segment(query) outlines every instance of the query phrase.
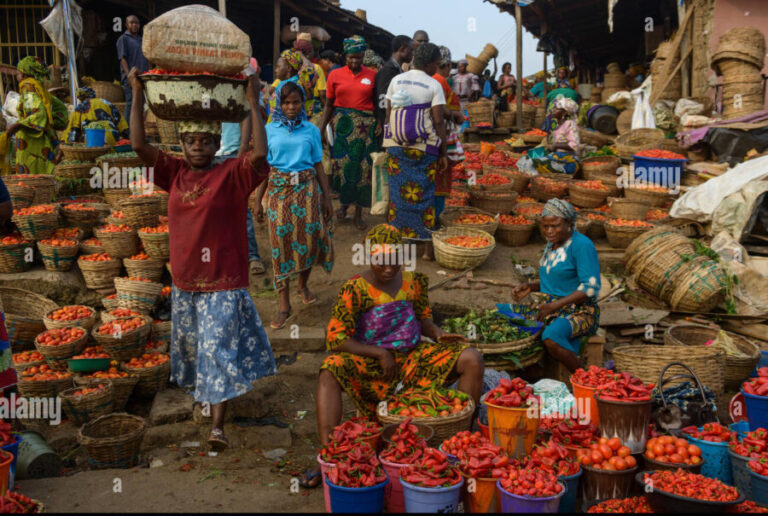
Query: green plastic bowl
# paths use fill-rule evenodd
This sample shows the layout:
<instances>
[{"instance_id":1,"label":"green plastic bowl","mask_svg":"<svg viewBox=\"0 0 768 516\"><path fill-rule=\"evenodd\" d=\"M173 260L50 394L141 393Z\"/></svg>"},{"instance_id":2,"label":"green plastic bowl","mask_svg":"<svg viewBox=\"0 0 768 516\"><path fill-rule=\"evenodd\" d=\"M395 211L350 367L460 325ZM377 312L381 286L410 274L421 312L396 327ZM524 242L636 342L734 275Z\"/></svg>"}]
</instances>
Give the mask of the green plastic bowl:
<instances>
[{"instance_id":1,"label":"green plastic bowl","mask_svg":"<svg viewBox=\"0 0 768 516\"><path fill-rule=\"evenodd\" d=\"M113 146L114 153L115 152L131 152L132 150L132 145L130 144L120 144L122 145L117 145Z\"/></svg>"},{"instance_id":2,"label":"green plastic bowl","mask_svg":"<svg viewBox=\"0 0 768 516\"><path fill-rule=\"evenodd\" d=\"M85 358L83 359L69 359L68 362L69 369L73 372L87 373L105 370L109 368L111 358Z\"/></svg>"}]
</instances>

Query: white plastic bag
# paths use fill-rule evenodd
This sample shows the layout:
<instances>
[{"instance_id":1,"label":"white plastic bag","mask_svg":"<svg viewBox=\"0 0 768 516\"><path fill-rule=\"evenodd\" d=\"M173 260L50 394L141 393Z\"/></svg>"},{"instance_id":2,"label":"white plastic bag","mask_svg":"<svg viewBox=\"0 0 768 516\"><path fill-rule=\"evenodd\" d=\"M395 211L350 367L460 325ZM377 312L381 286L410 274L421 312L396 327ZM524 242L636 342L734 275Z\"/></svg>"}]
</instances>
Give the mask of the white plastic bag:
<instances>
[{"instance_id":1,"label":"white plastic bag","mask_svg":"<svg viewBox=\"0 0 768 516\"><path fill-rule=\"evenodd\" d=\"M18 92L12 91L8 91L5 101L2 107L2 114L6 121L7 125L11 125L17 123L18 119L18 113L17 108L20 101L20 96Z\"/></svg>"},{"instance_id":2,"label":"white plastic bag","mask_svg":"<svg viewBox=\"0 0 768 516\"><path fill-rule=\"evenodd\" d=\"M564 383L551 379L543 379L533 384L534 394L540 397L541 401L540 410L541 417L553 414L567 415L575 413L575 399Z\"/></svg>"},{"instance_id":3,"label":"white plastic bag","mask_svg":"<svg viewBox=\"0 0 768 516\"><path fill-rule=\"evenodd\" d=\"M649 100L650 81L646 80L642 85L631 92L634 102L634 109L631 126L632 130L646 128L655 129L656 125L653 113Z\"/></svg>"},{"instance_id":4,"label":"white plastic bag","mask_svg":"<svg viewBox=\"0 0 768 516\"><path fill-rule=\"evenodd\" d=\"M66 56L68 56L68 46L66 32L66 25L62 2L56 2L49 15L39 22L59 50ZM70 1L70 21L73 32L77 35L81 46L82 42L81 38L83 30L81 8L75 1Z\"/></svg>"},{"instance_id":5,"label":"white plastic bag","mask_svg":"<svg viewBox=\"0 0 768 516\"><path fill-rule=\"evenodd\" d=\"M704 105L698 102L688 99L683 99L679 100L675 106L674 111L675 116L681 118L685 115L707 115L704 112Z\"/></svg>"},{"instance_id":6,"label":"white plastic bag","mask_svg":"<svg viewBox=\"0 0 768 516\"><path fill-rule=\"evenodd\" d=\"M371 154L373 163L372 170L372 199L370 213L373 215L383 215L387 213L389 202L388 173L386 167L386 163L387 153L380 152Z\"/></svg>"}]
</instances>

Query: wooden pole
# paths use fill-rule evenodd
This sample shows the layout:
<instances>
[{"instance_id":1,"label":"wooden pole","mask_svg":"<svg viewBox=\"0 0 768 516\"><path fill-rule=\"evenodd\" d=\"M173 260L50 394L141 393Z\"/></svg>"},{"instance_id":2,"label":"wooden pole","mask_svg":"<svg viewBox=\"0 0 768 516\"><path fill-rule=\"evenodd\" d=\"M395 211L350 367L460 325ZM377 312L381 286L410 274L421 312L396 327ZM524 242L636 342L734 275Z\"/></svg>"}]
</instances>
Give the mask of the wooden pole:
<instances>
[{"instance_id":1,"label":"wooden pole","mask_svg":"<svg viewBox=\"0 0 768 516\"><path fill-rule=\"evenodd\" d=\"M690 96L690 69L684 61L681 70L681 93L682 97L686 97ZM687 24L686 27L682 27L679 29L684 31L680 49L681 60L684 55L685 55L692 38L689 37L688 26ZM678 3L677 7L678 15L678 20L683 20L685 17L685 6Z\"/></svg>"},{"instance_id":2,"label":"wooden pole","mask_svg":"<svg viewBox=\"0 0 768 516\"><path fill-rule=\"evenodd\" d=\"M280 36L281 12L280 14L281 6L281 0L274 0L274 17L273 32L274 30L273 39L273 72L276 67L279 58L280 52Z\"/></svg>"},{"instance_id":3,"label":"wooden pole","mask_svg":"<svg viewBox=\"0 0 768 516\"><path fill-rule=\"evenodd\" d=\"M546 107L547 90L548 84L546 79L546 75L548 63L547 64L548 58L546 51L543 54L543 70L545 74L545 79L543 85L542 101Z\"/></svg>"},{"instance_id":4,"label":"wooden pole","mask_svg":"<svg viewBox=\"0 0 768 516\"><path fill-rule=\"evenodd\" d=\"M522 116L523 112L522 93L522 78L523 74L522 57L522 20L521 7L517 1L515 5L516 31L516 57L517 61L516 66L517 79L516 103L517 107L517 121L518 131L522 132L523 128L523 120Z\"/></svg>"},{"instance_id":5,"label":"wooden pole","mask_svg":"<svg viewBox=\"0 0 768 516\"><path fill-rule=\"evenodd\" d=\"M218 0L219 10L224 17L226 17L227 16L226 11L226 0Z\"/></svg>"}]
</instances>

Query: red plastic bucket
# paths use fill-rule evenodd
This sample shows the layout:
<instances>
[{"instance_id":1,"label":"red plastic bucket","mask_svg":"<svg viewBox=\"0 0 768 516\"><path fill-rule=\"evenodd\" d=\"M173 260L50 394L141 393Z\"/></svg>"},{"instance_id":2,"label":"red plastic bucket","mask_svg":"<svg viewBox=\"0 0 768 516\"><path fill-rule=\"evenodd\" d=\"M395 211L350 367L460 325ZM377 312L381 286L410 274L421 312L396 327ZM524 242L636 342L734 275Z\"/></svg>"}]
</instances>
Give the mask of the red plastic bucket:
<instances>
[{"instance_id":1,"label":"red plastic bucket","mask_svg":"<svg viewBox=\"0 0 768 516\"><path fill-rule=\"evenodd\" d=\"M595 426L599 426L599 413L597 403L594 397L594 395L596 388L590 387L575 383L571 377L570 382L573 388L573 394L576 399L576 407L579 408L579 415L582 420L586 419L586 421L595 425ZM586 410L588 406L588 414Z\"/></svg>"},{"instance_id":2,"label":"red plastic bucket","mask_svg":"<svg viewBox=\"0 0 768 516\"><path fill-rule=\"evenodd\" d=\"M482 436L490 440L490 433L489 426L485 425L481 422L479 416L477 419L477 423L480 430Z\"/></svg>"},{"instance_id":3,"label":"red plastic bucket","mask_svg":"<svg viewBox=\"0 0 768 516\"><path fill-rule=\"evenodd\" d=\"M325 504L326 512L330 513L332 512L331 507L330 493L328 485L326 481L328 474L329 470L335 466L335 464L324 462L318 453L317 460L321 467L323 488Z\"/></svg>"},{"instance_id":4,"label":"red plastic bucket","mask_svg":"<svg viewBox=\"0 0 768 516\"><path fill-rule=\"evenodd\" d=\"M405 504L402 484L400 482L400 471L407 465L390 462L380 457L379 458L382 466L389 477L389 483L386 485L384 495L384 506L388 512L405 512Z\"/></svg>"}]
</instances>

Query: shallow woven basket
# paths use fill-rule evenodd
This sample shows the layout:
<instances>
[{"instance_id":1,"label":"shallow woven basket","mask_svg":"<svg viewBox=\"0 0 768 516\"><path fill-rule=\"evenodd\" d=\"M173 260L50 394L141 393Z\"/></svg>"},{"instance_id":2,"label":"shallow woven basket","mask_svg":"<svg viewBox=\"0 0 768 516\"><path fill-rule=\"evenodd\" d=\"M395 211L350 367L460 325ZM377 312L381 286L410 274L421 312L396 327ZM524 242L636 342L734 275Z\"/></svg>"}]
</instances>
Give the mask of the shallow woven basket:
<instances>
[{"instance_id":1,"label":"shallow woven basket","mask_svg":"<svg viewBox=\"0 0 768 516\"><path fill-rule=\"evenodd\" d=\"M103 298L102 299L102 304L107 311L110 311L119 307L117 298L107 299L109 298L105 297Z\"/></svg>"},{"instance_id":2,"label":"shallow woven basket","mask_svg":"<svg viewBox=\"0 0 768 516\"><path fill-rule=\"evenodd\" d=\"M79 251L79 245L77 242L72 246L54 246L37 241L37 246L40 252L45 269L51 271L66 271L70 270L76 261L76 257Z\"/></svg>"},{"instance_id":3,"label":"shallow woven basket","mask_svg":"<svg viewBox=\"0 0 768 516\"><path fill-rule=\"evenodd\" d=\"M145 324L135 330L122 334L119 339L111 335L102 335L97 332L98 326L94 327L91 333L92 337L100 344L104 346L105 352L109 354L112 359L119 361L126 361L139 356L143 353L151 329L148 319Z\"/></svg>"},{"instance_id":4,"label":"shallow woven basket","mask_svg":"<svg viewBox=\"0 0 768 516\"><path fill-rule=\"evenodd\" d=\"M625 198L631 201L646 202L651 207L656 207L660 208L665 206L670 201L671 197L669 193L665 192L658 192L634 188L629 187L625 189Z\"/></svg>"},{"instance_id":5,"label":"shallow woven basket","mask_svg":"<svg viewBox=\"0 0 768 516\"><path fill-rule=\"evenodd\" d=\"M511 170L503 168L484 165L483 168L483 173L486 174L495 173L509 178L512 182L508 185L502 185L512 190L513 190L519 194L523 193L528 186L531 177L524 173L515 170Z\"/></svg>"},{"instance_id":6,"label":"shallow woven basket","mask_svg":"<svg viewBox=\"0 0 768 516\"><path fill-rule=\"evenodd\" d=\"M480 230L474 229L467 227L451 227L432 233L432 239L436 260L441 266L453 269L459 269L472 268L480 265L486 260L495 247L495 239L490 233ZM490 243L488 246L481 248L475 248L471 249L453 245L444 242L444 239L452 236L467 236L484 237L488 239Z\"/></svg>"},{"instance_id":7,"label":"shallow woven basket","mask_svg":"<svg viewBox=\"0 0 768 516\"><path fill-rule=\"evenodd\" d=\"M528 337L514 341L501 343L482 343L470 342L469 345L484 354L498 354L518 352L534 346L540 342L540 337L541 329L534 334Z\"/></svg>"},{"instance_id":8,"label":"shallow woven basket","mask_svg":"<svg viewBox=\"0 0 768 516\"><path fill-rule=\"evenodd\" d=\"M95 166L95 163L91 162L85 163L70 163L72 164L61 163L55 166L54 173L57 177L71 179L82 179L91 177L91 168Z\"/></svg>"},{"instance_id":9,"label":"shallow woven basket","mask_svg":"<svg viewBox=\"0 0 768 516\"><path fill-rule=\"evenodd\" d=\"M132 256L139 252L139 243L136 231L105 232L98 228L94 228L94 234L101 242L107 254L114 258L124 258Z\"/></svg>"},{"instance_id":10,"label":"shallow woven basket","mask_svg":"<svg viewBox=\"0 0 768 516\"><path fill-rule=\"evenodd\" d=\"M607 240L612 247L619 249L626 249L632 242L637 237L652 228L642 227L620 226L613 225L610 221L605 221L604 226Z\"/></svg>"},{"instance_id":11,"label":"shallow woven basket","mask_svg":"<svg viewBox=\"0 0 768 516\"><path fill-rule=\"evenodd\" d=\"M723 374L724 366L724 358L722 354L715 350L693 346L685 346L628 345L615 348L612 352L617 371L630 373L638 377L646 383L656 383L663 368L671 362L681 362L690 367L700 379L703 384L711 388L716 395L722 394L724 390ZM677 374L688 374L687 370L674 366L667 370L667 375L671 377ZM679 384L681 380L670 382L670 385Z\"/></svg>"},{"instance_id":12,"label":"shallow woven basket","mask_svg":"<svg viewBox=\"0 0 768 516\"><path fill-rule=\"evenodd\" d=\"M170 360L160 365L148 368L136 368L130 367L125 364L122 365L122 369L127 372L134 374L140 378L134 391L137 396L144 398L152 397L167 386L170 375Z\"/></svg>"},{"instance_id":13,"label":"shallow woven basket","mask_svg":"<svg viewBox=\"0 0 768 516\"><path fill-rule=\"evenodd\" d=\"M163 260L152 258L141 260L135 260L128 258L124 258L123 263L129 276L134 277L150 279L154 282L160 282L163 272L165 262Z\"/></svg>"},{"instance_id":14,"label":"shallow woven basket","mask_svg":"<svg viewBox=\"0 0 768 516\"><path fill-rule=\"evenodd\" d=\"M172 325L172 321L153 321L151 324L152 331L151 334L151 338L156 341L161 341L166 342L170 340L171 334Z\"/></svg>"},{"instance_id":15,"label":"shallow woven basket","mask_svg":"<svg viewBox=\"0 0 768 516\"><path fill-rule=\"evenodd\" d=\"M84 387L84 386L70 388L58 394L64 411L68 418L76 425L82 425L100 416L108 414L113 411L113 389L111 380L102 378L100 383L105 386L102 390L84 395L76 396L73 394Z\"/></svg>"},{"instance_id":16,"label":"shallow woven basket","mask_svg":"<svg viewBox=\"0 0 768 516\"><path fill-rule=\"evenodd\" d=\"M75 146L76 145L61 144L60 148L64 156L64 160L72 160L93 162L97 157L110 152L111 148L109 146L97 147L86 147L81 145Z\"/></svg>"},{"instance_id":17,"label":"shallow woven basket","mask_svg":"<svg viewBox=\"0 0 768 516\"><path fill-rule=\"evenodd\" d=\"M493 235L498 227L499 221L498 215L484 211L478 208L469 206L471 207L459 207L447 209L439 216L439 221L443 227L452 228L452 227L461 228L468 228L480 230L487 232ZM488 216L494 218L493 222L484 224L459 224L456 222L461 216L474 214Z\"/></svg>"},{"instance_id":18,"label":"shallow woven basket","mask_svg":"<svg viewBox=\"0 0 768 516\"><path fill-rule=\"evenodd\" d=\"M121 86L109 81L90 81L86 84L93 89L97 97L104 99L111 103L120 102L125 102L125 97L124 92Z\"/></svg>"},{"instance_id":19,"label":"shallow woven basket","mask_svg":"<svg viewBox=\"0 0 768 516\"><path fill-rule=\"evenodd\" d=\"M34 341L37 335L45 330L43 319L45 314L58 307L57 303L41 295L22 289L0 286L0 299L5 317L5 325L13 352L23 351L27 349L34 349Z\"/></svg>"},{"instance_id":20,"label":"shallow woven basket","mask_svg":"<svg viewBox=\"0 0 768 516\"><path fill-rule=\"evenodd\" d=\"M148 313L154 306L163 287L162 283L131 280L126 278L116 277L114 283L118 296L118 305L123 308L131 309L143 313Z\"/></svg>"},{"instance_id":21,"label":"shallow woven basket","mask_svg":"<svg viewBox=\"0 0 768 516\"><path fill-rule=\"evenodd\" d=\"M569 197L572 204L582 208L596 208L603 205L610 192L609 190L597 190L584 187L575 182L569 183Z\"/></svg>"},{"instance_id":22,"label":"shallow woven basket","mask_svg":"<svg viewBox=\"0 0 768 516\"><path fill-rule=\"evenodd\" d=\"M32 262L25 259L29 253L25 250L32 246L28 243L18 243L20 244L0 245L0 274L23 272L27 270L32 266Z\"/></svg>"},{"instance_id":23,"label":"shallow woven basket","mask_svg":"<svg viewBox=\"0 0 768 516\"><path fill-rule=\"evenodd\" d=\"M111 289L114 287L113 279L119 275L122 268L121 262L116 257L111 260L98 262L85 261L81 259L78 260L78 266L83 276L87 288L92 290Z\"/></svg>"},{"instance_id":24,"label":"shallow woven basket","mask_svg":"<svg viewBox=\"0 0 768 516\"><path fill-rule=\"evenodd\" d=\"M21 377L21 373L25 370L29 368L37 366L38 367L41 365L46 364L46 360L42 360L38 361L25 363L20 363L12 362L11 366L16 370L18 377Z\"/></svg>"},{"instance_id":25,"label":"shallow woven basket","mask_svg":"<svg viewBox=\"0 0 768 516\"><path fill-rule=\"evenodd\" d=\"M122 317L127 317L125 316L117 316L110 314L107 310L100 312L101 323L109 322ZM145 318L149 322L153 321L149 316L145 314L141 314L135 310L132 310L139 316ZM115 308L123 308L119 306ZM129 317L134 317L133 315Z\"/></svg>"},{"instance_id":26,"label":"shallow woven basket","mask_svg":"<svg viewBox=\"0 0 768 516\"><path fill-rule=\"evenodd\" d=\"M85 448L89 463L93 469L130 468L137 465L139 461L139 453L142 440L148 426L146 419L125 413L116 413L102 416L82 426L78 432L78 442Z\"/></svg>"},{"instance_id":27,"label":"shallow woven basket","mask_svg":"<svg viewBox=\"0 0 768 516\"><path fill-rule=\"evenodd\" d=\"M16 184L7 184L7 189L8 189L13 207L18 208L24 208L32 205L35 195L34 189L28 186L23 186Z\"/></svg>"},{"instance_id":28,"label":"shallow woven basket","mask_svg":"<svg viewBox=\"0 0 768 516\"><path fill-rule=\"evenodd\" d=\"M619 136L616 140L616 146L617 152L621 158L629 159L633 159L634 154L640 151L653 148L665 136L663 131L659 129L636 129Z\"/></svg>"},{"instance_id":29,"label":"shallow woven basket","mask_svg":"<svg viewBox=\"0 0 768 516\"><path fill-rule=\"evenodd\" d=\"M531 195L539 201L544 202L556 198L565 198L569 189L570 178L556 178L549 176L536 175L531 182ZM558 183L551 187L547 188L543 180L544 179L552 179Z\"/></svg>"},{"instance_id":30,"label":"shallow woven basket","mask_svg":"<svg viewBox=\"0 0 768 516\"><path fill-rule=\"evenodd\" d=\"M56 186L56 182L53 175L41 174L21 174L17 175L4 176L3 181L7 184L16 184L21 183L32 188L34 192L34 196L32 204L44 204L52 202Z\"/></svg>"},{"instance_id":31,"label":"shallow woven basket","mask_svg":"<svg viewBox=\"0 0 768 516\"><path fill-rule=\"evenodd\" d=\"M127 188L105 188L103 191L104 196L107 203L114 208L119 210L120 205L121 201L131 196L131 190Z\"/></svg>"},{"instance_id":32,"label":"shallow woven basket","mask_svg":"<svg viewBox=\"0 0 768 516\"><path fill-rule=\"evenodd\" d=\"M139 230L138 235L142 243L147 254L151 257L158 260L167 261L170 257L169 233L147 233Z\"/></svg>"},{"instance_id":33,"label":"shallow woven basket","mask_svg":"<svg viewBox=\"0 0 768 516\"><path fill-rule=\"evenodd\" d=\"M525 142L531 144L536 144L541 143L546 136L544 135L534 135L522 134L521 139Z\"/></svg>"},{"instance_id":34,"label":"shallow woven basket","mask_svg":"<svg viewBox=\"0 0 768 516\"><path fill-rule=\"evenodd\" d=\"M59 226L58 217L58 209L52 213L29 215L13 215L12 220L18 228L20 233L25 239L35 241L49 238Z\"/></svg>"},{"instance_id":35,"label":"shallow woven basket","mask_svg":"<svg viewBox=\"0 0 768 516\"><path fill-rule=\"evenodd\" d=\"M17 384L18 393L25 398L54 398L61 392L72 387L73 383L73 379L71 376L66 378L41 381L33 381L20 379Z\"/></svg>"},{"instance_id":36,"label":"shallow woven basket","mask_svg":"<svg viewBox=\"0 0 768 516\"><path fill-rule=\"evenodd\" d=\"M704 260L690 268L690 272L678 281L668 301L673 310L684 312L709 312L725 300L725 291L727 283L727 274L720 264L712 260Z\"/></svg>"},{"instance_id":37,"label":"shallow woven basket","mask_svg":"<svg viewBox=\"0 0 768 516\"><path fill-rule=\"evenodd\" d=\"M513 247L526 245L530 239L532 233L536 226L535 222L532 221L528 224L522 225L509 225L501 223L499 225L494 236L499 243Z\"/></svg>"},{"instance_id":38,"label":"shallow woven basket","mask_svg":"<svg viewBox=\"0 0 768 516\"><path fill-rule=\"evenodd\" d=\"M433 429L434 433L430 442L439 443L461 431L469 430L472 423L472 419L475 408L474 400L470 398L465 408L459 412L446 416L439 417L413 418L413 422L427 425ZM377 408L377 417L382 425L391 424L399 424L408 419L408 417L389 414L387 408L387 401L382 401Z\"/></svg>"},{"instance_id":39,"label":"shallow woven basket","mask_svg":"<svg viewBox=\"0 0 768 516\"><path fill-rule=\"evenodd\" d=\"M83 328L83 335L75 340L66 344L51 346L42 346L36 338L35 343L36 348L45 358L49 366L53 369L59 371L65 371L68 367L67 360L73 356L82 352L88 340L88 331Z\"/></svg>"},{"instance_id":40,"label":"shallow woven basket","mask_svg":"<svg viewBox=\"0 0 768 516\"><path fill-rule=\"evenodd\" d=\"M146 197L131 197L124 199L120 202L120 209L124 212L125 223L135 229L149 226L150 227L158 225L158 217L160 214L160 198L153 196Z\"/></svg>"},{"instance_id":41,"label":"shallow woven basket","mask_svg":"<svg viewBox=\"0 0 768 516\"><path fill-rule=\"evenodd\" d=\"M491 214L507 214L513 211L516 199L519 194L515 191L502 192L482 191L475 191L473 189L470 193L470 205Z\"/></svg>"},{"instance_id":42,"label":"shallow woven basket","mask_svg":"<svg viewBox=\"0 0 768 516\"><path fill-rule=\"evenodd\" d=\"M74 383L78 386L86 386L94 384L102 383L106 380L112 382L112 397L113 411L118 411L123 410L135 387L139 380L138 376L131 376L106 379L98 378L91 378L80 376L75 376Z\"/></svg>"},{"instance_id":43,"label":"shallow woven basket","mask_svg":"<svg viewBox=\"0 0 768 516\"><path fill-rule=\"evenodd\" d=\"M484 362L485 366L508 371L522 370L540 361L544 357L545 351L542 349L541 351L521 360L519 365L512 361L491 355L484 355Z\"/></svg>"},{"instance_id":44,"label":"shallow woven basket","mask_svg":"<svg viewBox=\"0 0 768 516\"><path fill-rule=\"evenodd\" d=\"M90 332L96 321L96 312L92 307L84 305L68 305L71 306L83 306L91 310L91 315L82 318L69 321L62 321L51 319L50 317L55 310L51 310L44 315L43 319L43 323L46 329L48 330L56 328L73 327L81 327Z\"/></svg>"},{"instance_id":45,"label":"shallow woven basket","mask_svg":"<svg viewBox=\"0 0 768 516\"><path fill-rule=\"evenodd\" d=\"M616 218L621 218L629 220L645 220L649 206L649 204L643 200L636 200L617 198L609 198L607 199L610 211L610 215Z\"/></svg>"},{"instance_id":46,"label":"shallow woven basket","mask_svg":"<svg viewBox=\"0 0 768 516\"><path fill-rule=\"evenodd\" d=\"M611 181L615 184L618 177L616 173L621 161L619 157L615 156L596 156L583 159L580 164L584 179L589 180Z\"/></svg>"}]
</instances>

